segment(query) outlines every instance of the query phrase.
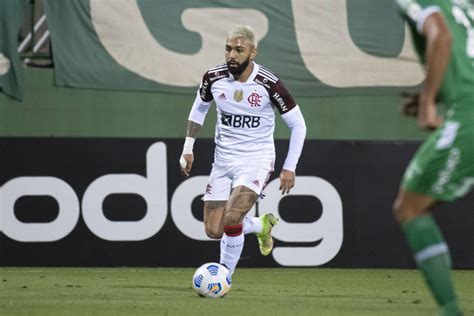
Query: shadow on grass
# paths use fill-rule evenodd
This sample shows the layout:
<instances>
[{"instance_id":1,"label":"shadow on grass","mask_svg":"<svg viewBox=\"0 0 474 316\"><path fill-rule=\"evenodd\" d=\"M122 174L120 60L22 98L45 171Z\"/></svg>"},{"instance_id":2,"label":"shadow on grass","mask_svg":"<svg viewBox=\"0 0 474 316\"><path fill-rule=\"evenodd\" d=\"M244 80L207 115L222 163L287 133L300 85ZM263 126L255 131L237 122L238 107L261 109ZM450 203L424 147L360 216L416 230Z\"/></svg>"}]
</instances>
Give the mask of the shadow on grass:
<instances>
[{"instance_id":1,"label":"shadow on grass","mask_svg":"<svg viewBox=\"0 0 474 316\"><path fill-rule=\"evenodd\" d=\"M187 292L191 290L192 290L191 286L177 286L157 285L122 285L120 286L114 286L115 288L134 289L148 289L164 291L171 292L171 291L176 292Z\"/></svg>"}]
</instances>

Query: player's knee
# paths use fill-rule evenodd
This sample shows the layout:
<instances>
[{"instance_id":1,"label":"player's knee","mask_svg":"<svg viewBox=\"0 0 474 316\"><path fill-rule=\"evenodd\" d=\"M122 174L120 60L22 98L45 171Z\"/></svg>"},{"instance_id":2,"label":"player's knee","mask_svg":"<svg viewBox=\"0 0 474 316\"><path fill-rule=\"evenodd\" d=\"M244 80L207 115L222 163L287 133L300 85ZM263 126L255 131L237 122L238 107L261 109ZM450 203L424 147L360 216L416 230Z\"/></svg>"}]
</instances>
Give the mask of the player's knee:
<instances>
[{"instance_id":1,"label":"player's knee","mask_svg":"<svg viewBox=\"0 0 474 316\"><path fill-rule=\"evenodd\" d=\"M205 228L207 229L205 231L207 236L212 239L220 239L222 237L223 233L222 231L214 230Z\"/></svg>"},{"instance_id":2,"label":"player's knee","mask_svg":"<svg viewBox=\"0 0 474 316\"><path fill-rule=\"evenodd\" d=\"M219 239L222 237L223 233L223 228L219 225L221 224L212 223L214 222L207 220L209 221L205 221L205 232L208 237L212 239Z\"/></svg>"},{"instance_id":3,"label":"player's knee","mask_svg":"<svg viewBox=\"0 0 474 316\"><path fill-rule=\"evenodd\" d=\"M413 206L409 205L408 203L404 203L401 199L397 199L394 203L392 207L392 209L393 215L396 221L400 224L402 224L410 220L419 215L420 215Z\"/></svg>"},{"instance_id":4,"label":"player's knee","mask_svg":"<svg viewBox=\"0 0 474 316\"><path fill-rule=\"evenodd\" d=\"M393 214L398 223L402 224L407 222L417 217L425 214L430 211L429 208L434 205L435 200L429 196L417 193L411 192L401 189L393 205Z\"/></svg>"},{"instance_id":5,"label":"player's knee","mask_svg":"<svg viewBox=\"0 0 474 316\"><path fill-rule=\"evenodd\" d=\"M397 200L393 203L392 208L392 213L395 219L398 223L401 223L402 221L401 222L403 211L399 202Z\"/></svg>"}]
</instances>

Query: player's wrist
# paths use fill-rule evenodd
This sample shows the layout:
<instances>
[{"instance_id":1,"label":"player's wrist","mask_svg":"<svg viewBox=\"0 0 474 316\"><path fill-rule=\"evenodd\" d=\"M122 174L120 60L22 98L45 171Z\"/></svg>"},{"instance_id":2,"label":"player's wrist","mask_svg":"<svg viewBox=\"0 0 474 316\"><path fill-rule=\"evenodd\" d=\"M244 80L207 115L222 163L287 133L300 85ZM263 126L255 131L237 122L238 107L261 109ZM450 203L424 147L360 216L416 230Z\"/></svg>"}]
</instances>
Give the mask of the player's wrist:
<instances>
[{"instance_id":1,"label":"player's wrist","mask_svg":"<svg viewBox=\"0 0 474 316\"><path fill-rule=\"evenodd\" d=\"M436 93L433 93L428 91L424 89L424 90L421 91L419 95L419 100L420 105L431 104L436 104Z\"/></svg>"},{"instance_id":2,"label":"player's wrist","mask_svg":"<svg viewBox=\"0 0 474 316\"><path fill-rule=\"evenodd\" d=\"M183 151L182 154L193 154L193 148L195 140L195 138L191 137L186 137L185 140L183 147Z\"/></svg>"},{"instance_id":3,"label":"player's wrist","mask_svg":"<svg viewBox=\"0 0 474 316\"><path fill-rule=\"evenodd\" d=\"M287 163L285 162L282 168L282 170L283 170L295 173L296 168L296 164L291 163Z\"/></svg>"}]
</instances>

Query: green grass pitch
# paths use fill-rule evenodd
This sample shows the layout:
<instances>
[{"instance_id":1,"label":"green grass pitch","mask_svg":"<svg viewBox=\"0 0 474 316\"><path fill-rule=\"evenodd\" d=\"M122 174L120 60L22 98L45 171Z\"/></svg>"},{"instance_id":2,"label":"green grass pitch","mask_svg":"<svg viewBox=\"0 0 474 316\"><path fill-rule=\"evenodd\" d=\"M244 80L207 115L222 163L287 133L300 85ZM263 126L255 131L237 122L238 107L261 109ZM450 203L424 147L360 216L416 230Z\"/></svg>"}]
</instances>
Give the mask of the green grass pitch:
<instances>
[{"instance_id":1,"label":"green grass pitch","mask_svg":"<svg viewBox=\"0 0 474 316\"><path fill-rule=\"evenodd\" d=\"M191 280L195 269L177 268L16 268L2 267L0 271L0 315L210 315L331 315L378 315L436 315L437 309L417 270L295 268L249 269L240 267L234 275L232 289L226 297L219 299L206 299L198 297L191 288ZM457 292L466 315L474 315L474 270L454 271Z\"/></svg>"}]
</instances>

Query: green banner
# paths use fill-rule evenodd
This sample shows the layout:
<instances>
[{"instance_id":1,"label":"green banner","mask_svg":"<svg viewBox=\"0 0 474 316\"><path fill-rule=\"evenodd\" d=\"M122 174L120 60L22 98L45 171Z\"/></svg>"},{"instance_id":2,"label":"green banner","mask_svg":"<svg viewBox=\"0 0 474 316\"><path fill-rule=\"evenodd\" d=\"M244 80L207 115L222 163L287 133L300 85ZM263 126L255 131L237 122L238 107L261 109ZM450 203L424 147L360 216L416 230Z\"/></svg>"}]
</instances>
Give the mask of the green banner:
<instances>
[{"instance_id":1,"label":"green banner","mask_svg":"<svg viewBox=\"0 0 474 316\"><path fill-rule=\"evenodd\" d=\"M23 20L25 7L26 9L27 0L2 0L0 3L0 87L3 92L18 100L23 100L24 95L23 72L21 60L17 51L18 35L21 24Z\"/></svg>"},{"instance_id":2,"label":"green banner","mask_svg":"<svg viewBox=\"0 0 474 316\"><path fill-rule=\"evenodd\" d=\"M177 93L194 93L204 73L207 69L224 62L224 48L226 35L229 29L236 24L249 24L255 29L259 48L257 62L272 70L282 78L295 96L308 97L333 95L370 94L391 91L397 91L420 84L424 77L402 20L398 15L394 0L359 0L355 1L339 0L283 0L265 1L245 0L239 1L195 0L84 0L68 1L44 0L45 8L52 39L57 85L84 88L155 91Z\"/></svg>"}]
</instances>

